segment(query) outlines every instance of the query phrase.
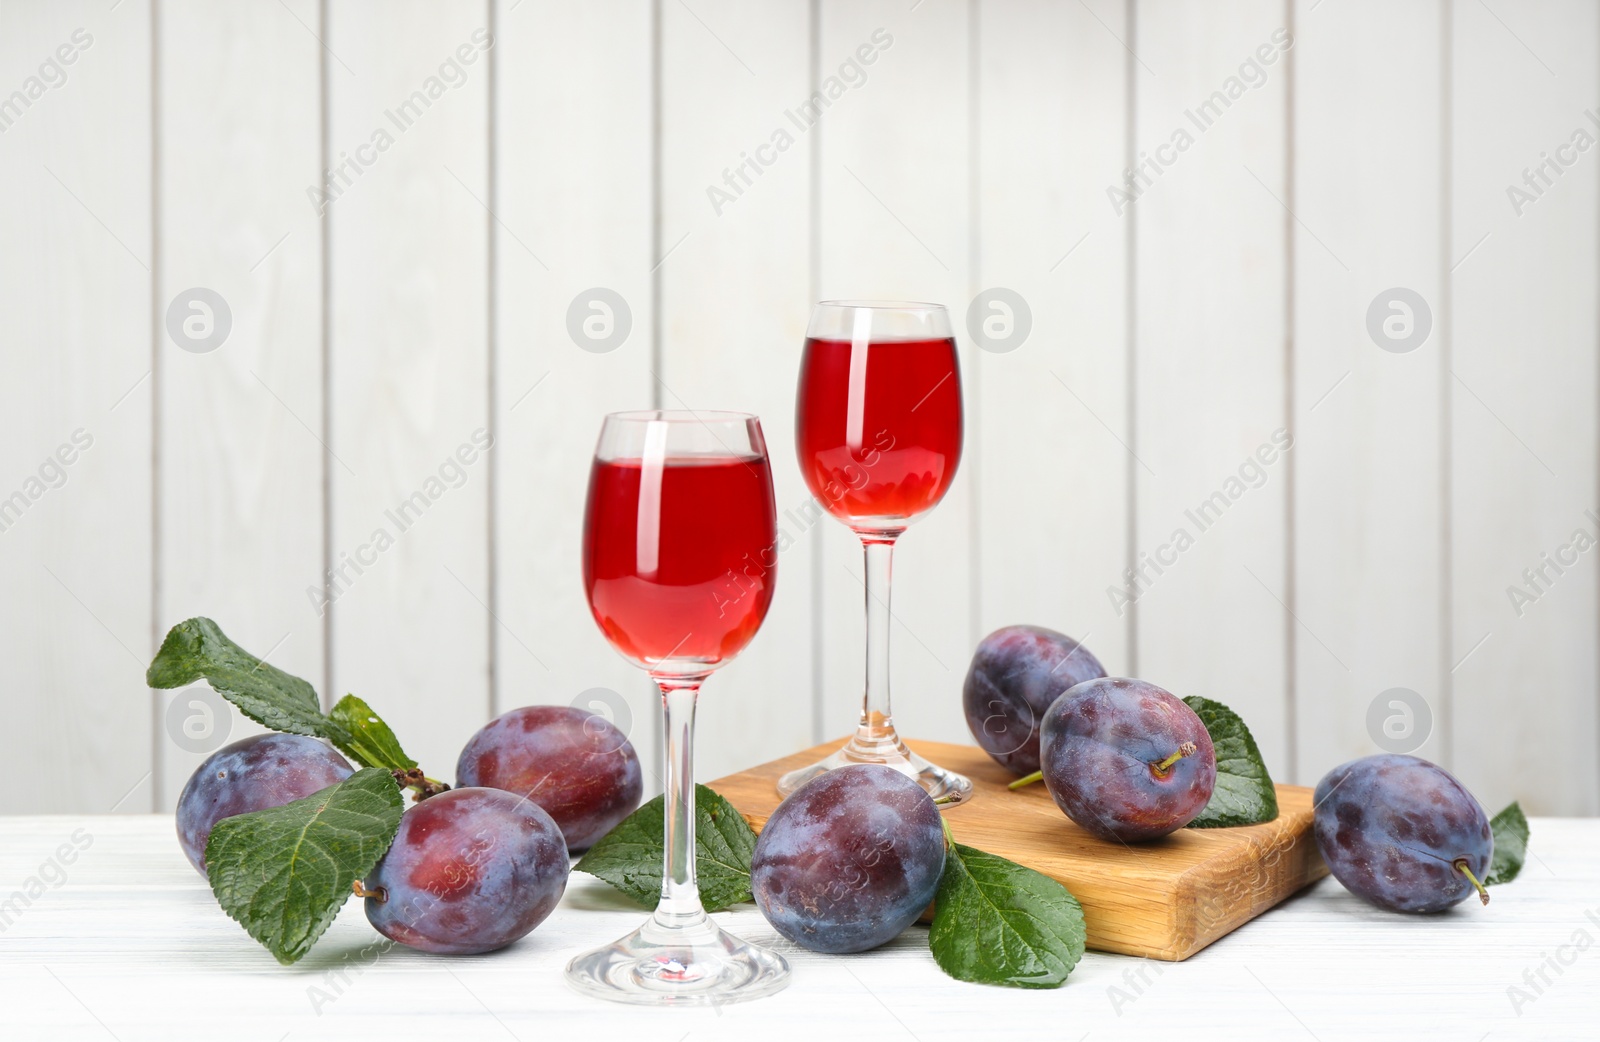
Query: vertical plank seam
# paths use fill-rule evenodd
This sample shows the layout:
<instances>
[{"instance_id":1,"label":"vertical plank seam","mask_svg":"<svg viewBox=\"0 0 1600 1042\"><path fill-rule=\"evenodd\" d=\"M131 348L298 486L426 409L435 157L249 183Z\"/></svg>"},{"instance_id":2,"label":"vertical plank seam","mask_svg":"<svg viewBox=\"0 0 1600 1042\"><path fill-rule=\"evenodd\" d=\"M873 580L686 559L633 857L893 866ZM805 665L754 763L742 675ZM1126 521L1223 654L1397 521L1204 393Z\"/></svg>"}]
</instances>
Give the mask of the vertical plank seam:
<instances>
[{"instance_id":1,"label":"vertical plank seam","mask_svg":"<svg viewBox=\"0 0 1600 1042\"><path fill-rule=\"evenodd\" d=\"M664 14L661 0L651 0L650 147L650 178L651 186L649 254L648 260L651 265L649 292L651 309L650 354L653 378L650 390L652 409L661 409L663 400L660 385L664 354L662 340L662 267L660 253L662 238L662 201L663 157L662 126L663 47L662 43Z\"/></svg>"},{"instance_id":2,"label":"vertical plank seam","mask_svg":"<svg viewBox=\"0 0 1600 1042\"><path fill-rule=\"evenodd\" d=\"M1597 689L1595 693L1597 707L1596 718L1596 740L1600 744L1600 569L1597 569L1596 578L1597 611L1596 616L1596 679ZM1590 444L1600 443L1600 365L1596 366L1596 428ZM1591 802L1583 813L1593 815L1600 811L1600 775L1600 758L1594 758L1597 775L1596 802ZM1596 353L1600 356L1600 298L1596 300ZM1600 453L1597 453L1595 478L1597 496L1600 496ZM1600 214L1597 214L1596 233L1597 259L1600 259ZM1600 49L1600 33L1597 33L1597 49ZM1597 177L1597 186L1600 186L1600 177Z\"/></svg>"},{"instance_id":3,"label":"vertical plank seam","mask_svg":"<svg viewBox=\"0 0 1600 1042\"><path fill-rule=\"evenodd\" d=\"M486 133L486 197L488 201L484 216L486 235L486 411L491 440L498 435L497 393L498 357L497 294L497 258L498 246L496 213L500 204L497 197L498 65L494 43L498 44L497 0L485 0L485 15L491 44L486 53L487 74ZM493 453L486 472L486 597L489 607L487 620L487 708L489 720L498 716L498 620L500 616L497 575L498 549L497 545L498 453Z\"/></svg>"},{"instance_id":4,"label":"vertical plank seam","mask_svg":"<svg viewBox=\"0 0 1600 1042\"><path fill-rule=\"evenodd\" d=\"M1128 674L1137 677L1139 670L1137 587L1133 584L1137 539L1138 477L1135 465L1138 450L1137 371L1137 208L1129 206L1126 213L1124 278L1125 324L1125 390L1126 432L1129 451L1124 461L1126 493L1125 547L1127 608L1126 634ZM1124 34L1129 42L1123 58L1125 105L1124 132L1124 168L1130 172L1134 169L1137 125L1137 86L1134 63L1137 48L1138 0L1127 0L1124 12Z\"/></svg>"},{"instance_id":5,"label":"vertical plank seam","mask_svg":"<svg viewBox=\"0 0 1600 1042\"><path fill-rule=\"evenodd\" d=\"M161 277L161 164L159 44L160 20L159 0L151 0L149 11L150 170L150 339L152 386L150 459L151 463L150 504L151 538L150 587L149 596L151 655L159 649L161 639L162 577L162 517L161 426L162 381L160 328L164 309L160 305ZM165 803L165 750L161 739L162 729L161 695L150 688L151 758L151 811L160 813Z\"/></svg>"},{"instance_id":6,"label":"vertical plank seam","mask_svg":"<svg viewBox=\"0 0 1600 1042\"><path fill-rule=\"evenodd\" d=\"M1296 115L1297 110L1296 55L1292 47L1286 55L1285 75L1284 160L1285 169L1283 229L1284 245L1284 380L1283 403L1285 423L1292 426L1295 418L1296 342L1297 303L1296 292L1296 235L1293 215L1297 208ZM1295 454L1287 453L1285 464L1284 543L1285 599L1289 609L1283 621L1285 636L1284 730L1287 740L1286 772L1291 783L1299 783L1299 756L1297 646L1297 516L1296 512L1297 470ZM1294 0L1284 0L1288 36L1293 41L1297 28Z\"/></svg>"},{"instance_id":7,"label":"vertical plank seam","mask_svg":"<svg viewBox=\"0 0 1600 1042\"><path fill-rule=\"evenodd\" d=\"M320 338L321 426L325 451L320 455L322 508L321 514L323 571L325 583L322 620L323 660L323 707L331 707L335 668L334 619L335 605L329 597L333 565L333 476L330 459L334 437L332 418L332 278L331 207L325 206L319 219L320 285ZM318 90L319 176L323 176L330 166L330 83L329 52L326 45L318 48ZM321 41L329 40L329 0L318 0L318 28Z\"/></svg>"},{"instance_id":8,"label":"vertical plank seam","mask_svg":"<svg viewBox=\"0 0 1600 1042\"><path fill-rule=\"evenodd\" d=\"M1438 374L1439 411L1440 551L1438 566L1440 572L1439 699L1440 760L1447 769L1453 769L1453 645L1453 389L1449 381L1453 365L1453 277L1450 270L1453 245L1453 0L1441 0L1439 198L1440 362Z\"/></svg>"},{"instance_id":9,"label":"vertical plank seam","mask_svg":"<svg viewBox=\"0 0 1600 1042\"><path fill-rule=\"evenodd\" d=\"M825 661L823 596L824 588L823 564L824 558L823 525L813 525L808 536L811 549L810 572L811 606L810 610L812 679L811 736L813 745L824 742L824 671ZM809 181L808 248L809 306L821 298L821 156L822 133L820 129L808 142ZM821 0L808 0L808 97L815 97L820 90L821 36Z\"/></svg>"},{"instance_id":10,"label":"vertical plank seam","mask_svg":"<svg viewBox=\"0 0 1600 1042\"><path fill-rule=\"evenodd\" d=\"M968 0L968 205L968 302L981 291L981 197L980 186L981 108L981 23L980 0ZM973 352L971 387L963 389L976 417L967 425L973 445L963 453L970 461L968 479L969 560L968 645L975 646L979 638L982 613L982 534L981 517L983 460L982 411L983 350Z\"/></svg>"},{"instance_id":11,"label":"vertical plank seam","mask_svg":"<svg viewBox=\"0 0 1600 1042\"><path fill-rule=\"evenodd\" d=\"M651 184L649 262L652 266L650 278L651 336L650 353L653 378L650 386L651 408L662 408L661 377L664 359L662 328L662 266L660 255L662 236L663 123L663 0L650 0L651 35L650 40L650 178ZM651 713L654 747L663 760L660 765L664 778L666 737L664 715L661 710Z\"/></svg>"}]
</instances>

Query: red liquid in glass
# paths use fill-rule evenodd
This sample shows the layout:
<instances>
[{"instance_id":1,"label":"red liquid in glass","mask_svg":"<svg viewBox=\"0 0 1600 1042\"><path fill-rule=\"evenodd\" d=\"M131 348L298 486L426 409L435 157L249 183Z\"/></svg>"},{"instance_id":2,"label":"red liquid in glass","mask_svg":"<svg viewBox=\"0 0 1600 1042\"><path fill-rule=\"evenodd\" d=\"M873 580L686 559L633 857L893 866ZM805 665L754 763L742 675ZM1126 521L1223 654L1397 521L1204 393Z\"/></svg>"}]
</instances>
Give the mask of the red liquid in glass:
<instances>
[{"instance_id":1,"label":"red liquid in glass","mask_svg":"<svg viewBox=\"0 0 1600 1042\"><path fill-rule=\"evenodd\" d=\"M665 659L715 665L741 651L759 629L772 599L776 567L775 513L770 470L766 458L669 458L658 464L634 459L596 460L592 469L585 526L583 574L593 616L614 648L649 669Z\"/></svg>"},{"instance_id":2,"label":"red liquid in glass","mask_svg":"<svg viewBox=\"0 0 1600 1042\"><path fill-rule=\"evenodd\" d=\"M802 472L810 490L833 515L847 522L892 521L911 518L935 506L948 490L960 460L963 428L959 366L954 339L870 342L859 359L850 340L809 338L805 345L797 402L796 441Z\"/></svg>"}]
</instances>

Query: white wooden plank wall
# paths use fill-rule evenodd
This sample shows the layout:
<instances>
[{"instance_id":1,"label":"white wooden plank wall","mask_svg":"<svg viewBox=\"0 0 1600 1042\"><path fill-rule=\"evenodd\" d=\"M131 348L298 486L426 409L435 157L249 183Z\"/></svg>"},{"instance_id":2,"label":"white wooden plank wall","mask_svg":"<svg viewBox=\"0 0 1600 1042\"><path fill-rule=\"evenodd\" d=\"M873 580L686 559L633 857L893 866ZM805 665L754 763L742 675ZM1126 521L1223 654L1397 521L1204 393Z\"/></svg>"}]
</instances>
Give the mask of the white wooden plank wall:
<instances>
[{"instance_id":1,"label":"white wooden plank wall","mask_svg":"<svg viewBox=\"0 0 1600 1042\"><path fill-rule=\"evenodd\" d=\"M794 387L809 308L809 164L807 142L785 115L809 95L808 6L800 0L754 5L733 0L699 0L691 6L671 2L661 5L661 214L655 266L661 294L661 327L654 399L664 408L731 409L760 415L771 459L780 520L793 542L780 541L775 600L762 631L746 652L706 683L700 702L699 768L710 779L796 750L810 736L813 682L810 632L812 542L783 511L799 511L809 498L794 458ZM727 190L724 175L752 155L762 171L732 200L713 205L707 186ZM781 127L797 138L781 152L771 136Z\"/></svg>"},{"instance_id":2,"label":"white wooden plank wall","mask_svg":"<svg viewBox=\"0 0 1600 1042\"><path fill-rule=\"evenodd\" d=\"M652 133L653 21L649 0L613 5L500 0L495 11L495 214L495 413L497 634L495 663L496 713L533 703L579 703L605 714L634 737L649 786L658 786L655 719L660 701L648 680L612 652L590 616L578 570L584 500L600 415L649 405L652 399ZM581 351L568 330L568 313L575 300L595 288L612 290L625 302L626 315L613 307L611 328ZM476 724L470 717L449 736L459 747ZM585 297L577 312L585 318L600 316Z\"/></svg>"},{"instance_id":3,"label":"white wooden plank wall","mask_svg":"<svg viewBox=\"0 0 1600 1042\"><path fill-rule=\"evenodd\" d=\"M333 697L354 690L377 704L432 773L451 776L459 746L489 715L532 702L586 703L628 727L657 786L658 704L645 680L610 652L590 621L576 570L589 452L605 411L648 406L746 409L763 416L784 516L801 519L806 495L793 461L793 387L810 303L828 297L892 296L946 301L961 340L969 441L953 491L898 547L893 658L897 715L909 734L963 740L959 689L973 642L998 625L1032 621L1082 636L1109 668L1229 702L1249 719L1275 773L1303 783L1386 742L1447 763L1492 807L1514 797L1540 814L1600 813L1600 519L1600 148L1600 9L1593 0L1203 3L1198 0L924 0L920 3L484 0L449 2L127 0L97 5L29 1L0 8L0 302L8 319L0 361L0 580L6 593L0 648L13 667L0 750L21 780L18 812L163 810L206 751L251 729L191 692L150 694L139 674L168 625L199 612ZM776 604L758 641L705 689L699 764L708 778L846 731L858 707L862 653L860 558L854 537L828 519L790 522ZM1020 345L993 351L966 335L969 303L991 288L1018 293L1031 314ZM832 75L848 84L812 127L787 117ZM729 203L707 192L749 155L763 171ZM570 321L608 310L615 337L573 337Z\"/></svg>"},{"instance_id":4,"label":"white wooden plank wall","mask_svg":"<svg viewBox=\"0 0 1600 1042\"><path fill-rule=\"evenodd\" d=\"M970 110L972 103L971 5L953 0L931 0L915 6L884 0L821 3L818 76L848 78L839 68L864 45L877 50L863 80L834 103L819 122L819 299L874 298L945 301L959 324L973 290L972 149ZM893 709L898 727L907 734L970 741L960 709L960 686L975 641L973 483L982 472L981 433L970 426L959 471L943 501L899 539L894 554L891 639ZM819 526L822 654L821 699L824 737L852 731L860 712L864 665L863 560L858 538L829 519ZM975 347L958 335L965 403L976 403Z\"/></svg>"},{"instance_id":5,"label":"white wooden plank wall","mask_svg":"<svg viewBox=\"0 0 1600 1042\"><path fill-rule=\"evenodd\" d=\"M7 86L0 147L0 181L11 201L0 212L0 311L6 316L1 385L4 530L0 535L4 655L16 668L5 688L0 753L11 766L20 792L9 806L28 811L144 811L153 800L152 713L140 671L151 641L152 523L152 373L151 18L147 2L130 0L113 11L92 3L8 5L0 9L0 62ZM39 86L25 106L10 98L32 76Z\"/></svg>"},{"instance_id":6,"label":"white wooden plank wall","mask_svg":"<svg viewBox=\"0 0 1600 1042\"><path fill-rule=\"evenodd\" d=\"M1380 350L1367 330L1366 314L1373 301L1398 287L1418 293L1435 315L1441 314L1441 216L1443 5L1299 5L1295 5L1295 206L1294 343L1296 593L1300 618L1295 657L1300 767L1307 778L1372 749L1366 714L1375 700L1397 738L1410 727L1414 753L1437 761L1447 755L1448 680L1443 615L1445 549L1441 545L1445 338L1441 322L1421 345L1402 351ZM1396 32L1375 36L1369 28L1378 16L1393 19Z\"/></svg>"},{"instance_id":7,"label":"white wooden plank wall","mask_svg":"<svg viewBox=\"0 0 1600 1042\"><path fill-rule=\"evenodd\" d=\"M1128 379L1127 226L1108 201L1106 185L1119 183L1125 160L1128 53L1118 39L1126 33L1130 4L986 4L979 9L978 288L1013 290L1028 304L1029 328L1014 324L1007 341L1027 336L1016 346L971 352L979 390L967 400L979 441L975 599L981 610L978 634L1023 621L1049 626L1083 639L1109 671L1130 671L1128 608L1106 588L1123 591L1129 529ZM985 318L1002 319L1003 311L978 309ZM966 314L956 316L965 334Z\"/></svg>"},{"instance_id":8,"label":"white wooden plank wall","mask_svg":"<svg viewBox=\"0 0 1600 1042\"><path fill-rule=\"evenodd\" d=\"M328 154L334 164L383 133L393 139L330 205L330 442L334 562L387 532L394 544L348 586L332 607L332 698L353 690L381 708L414 757L432 771L450 772L470 727L490 714L490 587L487 564L492 449L474 456L474 432L489 430L488 247L489 12L485 4L373 3L329 4L326 17Z\"/></svg>"},{"instance_id":9,"label":"white wooden plank wall","mask_svg":"<svg viewBox=\"0 0 1600 1042\"><path fill-rule=\"evenodd\" d=\"M1126 209L1136 228L1133 439L1135 621L1134 670L1171 690L1224 700L1250 722L1274 773L1290 773L1288 731L1292 700L1287 673L1286 502L1294 451L1272 457L1274 431L1285 428L1285 108L1290 68L1273 34L1285 29L1285 6L1276 0L1254 0L1220 7L1197 0L1138 4L1132 47L1140 63L1134 78L1133 140L1139 195ZM1275 58L1241 90L1228 91L1229 80L1263 48Z\"/></svg>"},{"instance_id":10,"label":"white wooden plank wall","mask_svg":"<svg viewBox=\"0 0 1600 1042\"><path fill-rule=\"evenodd\" d=\"M1596 740L1596 581L1592 539L1600 533L1597 505L1596 314L1599 151L1576 152L1575 131L1600 141L1600 19L1593 3L1556 2L1501 9L1460 2L1453 7L1452 122L1453 185L1449 237L1454 283L1451 328L1451 543L1453 703L1453 759L1467 784L1502 794L1530 789L1551 813L1594 813L1598 802L1594 771L1567 772L1562 763L1589 763ZM1507 190L1548 157L1556 157L1534 184L1543 194L1514 207ZM1590 547L1568 565L1578 529L1590 536ZM1538 601L1511 607L1510 587L1538 594Z\"/></svg>"},{"instance_id":11,"label":"white wooden plank wall","mask_svg":"<svg viewBox=\"0 0 1600 1042\"><path fill-rule=\"evenodd\" d=\"M218 348L200 352L177 349L170 339L158 345L160 423L156 468L160 495L156 626L199 614L212 616L242 645L320 686L325 670L323 630L304 588L322 585L324 449L319 442L323 391L321 230L304 189L320 181L318 43L295 19L317 23L314 2L285 8L271 1L223 7L192 0L159 5L157 54L187 56L160 64L158 103L160 249L156 298L161 308L197 287L214 291L227 303L227 337ZM204 684L160 694L162 758L158 804L175 799L193 770L216 745L262 730L211 697ZM168 731L166 707L175 703L174 718L190 724Z\"/></svg>"}]
</instances>

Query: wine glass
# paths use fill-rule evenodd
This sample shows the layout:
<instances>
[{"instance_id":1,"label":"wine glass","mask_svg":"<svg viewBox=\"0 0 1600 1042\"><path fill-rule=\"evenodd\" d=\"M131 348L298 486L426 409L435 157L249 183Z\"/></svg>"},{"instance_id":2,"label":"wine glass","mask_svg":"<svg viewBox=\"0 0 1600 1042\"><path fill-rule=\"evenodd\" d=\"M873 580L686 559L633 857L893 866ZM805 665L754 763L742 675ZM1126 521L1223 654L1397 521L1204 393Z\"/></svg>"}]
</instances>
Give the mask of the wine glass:
<instances>
[{"instance_id":1,"label":"wine glass","mask_svg":"<svg viewBox=\"0 0 1600 1042\"><path fill-rule=\"evenodd\" d=\"M774 494L764 435L755 415L720 412L650 411L609 414L602 426L589 482L583 544L583 579L593 617L616 651L648 672L661 690L666 724L664 871L660 903L639 929L613 943L578 956L567 966L567 979L582 992L617 1001L639 1004L719 1004L772 994L788 983L789 968L782 956L724 933L704 911L696 883L693 730L698 691L706 676L741 652L761 626L772 598L777 560Z\"/></svg>"},{"instance_id":2,"label":"wine glass","mask_svg":"<svg viewBox=\"0 0 1600 1042\"><path fill-rule=\"evenodd\" d=\"M892 551L896 540L912 522L935 506L947 492L959 464L963 433L961 386L957 351L947 310L941 305L900 302L835 301L816 304L807 332L797 398L796 441L802 475L815 498L860 537L865 556L866 679L857 732L844 746L820 762L782 775L777 788L785 796L827 770L853 763L886 764L911 777L945 806L963 802L973 794L970 779L931 763L909 749L893 727L889 688L890 592Z\"/></svg>"}]
</instances>

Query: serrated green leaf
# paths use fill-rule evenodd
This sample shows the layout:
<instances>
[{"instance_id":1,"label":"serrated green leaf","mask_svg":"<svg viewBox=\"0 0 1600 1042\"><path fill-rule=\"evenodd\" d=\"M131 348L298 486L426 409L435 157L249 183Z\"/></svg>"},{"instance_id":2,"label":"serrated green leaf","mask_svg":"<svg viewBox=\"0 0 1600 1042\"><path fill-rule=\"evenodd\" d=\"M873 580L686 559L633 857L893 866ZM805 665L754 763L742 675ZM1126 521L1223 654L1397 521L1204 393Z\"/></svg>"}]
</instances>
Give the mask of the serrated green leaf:
<instances>
[{"instance_id":1,"label":"serrated green leaf","mask_svg":"<svg viewBox=\"0 0 1600 1042\"><path fill-rule=\"evenodd\" d=\"M711 912L751 899L750 870L756 836L733 805L705 785L695 785L696 875L702 903ZM660 898L664 857L665 799L661 795L643 805L593 845L575 866L577 870L597 876L645 907L654 908Z\"/></svg>"},{"instance_id":2,"label":"serrated green leaf","mask_svg":"<svg viewBox=\"0 0 1600 1042\"><path fill-rule=\"evenodd\" d=\"M344 732L345 743L333 738L339 749L363 766L407 770L417 767L417 762L407 756L391 728L363 700L352 694L348 694L332 707L327 717Z\"/></svg>"},{"instance_id":3,"label":"serrated green leaf","mask_svg":"<svg viewBox=\"0 0 1600 1042\"><path fill-rule=\"evenodd\" d=\"M287 805L223 819L212 830L206 848L207 873L214 893L223 910L286 966L302 957L329 926L352 891L352 883L368 873L394 840L404 806L400 791L388 770L363 768L341 782Z\"/></svg>"},{"instance_id":4,"label":"serrated green leaf","mask_svg":"<svg viewBox=\"0 0 1600 1042\"><path fill-rule=\"evenodd\" d=\"M307 682L264 662L235 644L209 618L195 617L173 626L146 672L149 687L161 689L181 687L202 678L249 718L273 730L329 739L342 749L349 738L343 729L323 716L315 689Z\"/></svg>"},{"instance_id":5,"label":"serrated green leaf","mask_svg":"<svg viewBox=\"0 0 1600 1042\"><path fill-rule=\"evenodd\" d=\"M1211 737L1216 756L1217 778L1212 797L1202 812L1185 827L1192 828L1230 827L1255 824L1275 819L1279 813L1274 785L1252 735L1242 719L1224 704L1198 696L1183 699L1198 715Z\"/></svg>"},{"instance_id":6,"label":"serrated green leaf","mask_svg":"<svg viewBox=\"0 0 1600 1042\"><path fill-rule=\"evenodd\" d=\"M1516 878L1524 864L1530 831L1528 821L1518 802L1514 802L1495 815L1490 824L1494 841L1493 855L1489 871L1483 882L1485 886L1508 883Z\"/></svg>"},{"instance_id":7,"label":"serrated green leaf","mask_svg":"<svg viewBox=\"0 0 1600 1042\"><path fill-rule=\"evenodd\" d=\"M1065 887L1041 873L992 854L958 844L951 844L937 895L928 945L941 969L956 980L1029 988L1055 988L1064 982L1085 951L1086 931L1081 906Z\"/></svg>"}]
</instances>

